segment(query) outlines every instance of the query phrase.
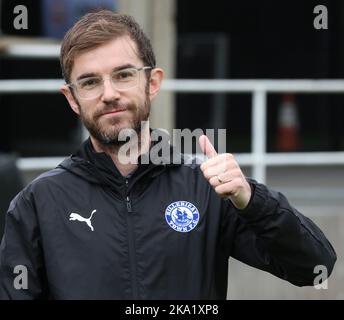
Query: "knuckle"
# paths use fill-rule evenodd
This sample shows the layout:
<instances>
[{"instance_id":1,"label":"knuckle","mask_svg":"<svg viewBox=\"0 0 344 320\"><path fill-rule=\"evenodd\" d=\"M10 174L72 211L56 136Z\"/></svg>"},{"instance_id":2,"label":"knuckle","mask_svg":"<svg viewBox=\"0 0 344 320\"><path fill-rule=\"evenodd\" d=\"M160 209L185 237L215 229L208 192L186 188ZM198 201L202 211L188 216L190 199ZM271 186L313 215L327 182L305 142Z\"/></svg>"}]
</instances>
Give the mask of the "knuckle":
<instances>
[{"instance_id":1,"label":"knuckle","mask_svg":"<svg viewBox=\"0 0 344 320\"><path fill-rule=\"evenodd\" d=\"M214 186L216 187L214 188L217 193L221 193L222 191L222 185L216 185L218 186Z\"/></svg>"},{"instance_id":2,"label":"knuckle","mask_svg":"<svg viewBox=\"0 0 344 320\"><path fill-rule=\"evenodd\" d=\"M203 171L204 175L207 179L210 178L210 170L208 169L206 169Z\"/></svg>"},{"instance_id":3,"label":"knuckle","mask_svg":"<svg viewBox=\"0 0 344 320\"><path fill-rule=\"evenodd\" d=\"M226 159L227 160L233 160L234 158L232 154L230 153L225 153Z\"/></svg>"},{"instance_id":4,"label":"knuckle","mask_svg":"<svg viewBox=\"0 0 344 320\"><path fill-rule=\"evenodd\" d=\"M235 168L233 171L233 174L236 176L241 178L241 176L242 174L240 169L239 168Z\"/></svg>"},{"instance_id":5,"label":"knuckle","mask_svg":"<svg viewBox=\"0 0 344 320\"><path fill-rule=\"evenodd\" d=\"M214 177L212 177L209 179L209 183L214 187L216 187L217 183L216 185L216 181Z\"/></svg>"},{"instance_id":6,"label":"knuckle","mask_svg":"<svg viewBox=\"0 0 344 320\"><path fill-rule=\"evenodd\" d=\"M203 172L208 166L208 161L206 161L202 163L200 167Z\"/></svg>"}]
</instances>

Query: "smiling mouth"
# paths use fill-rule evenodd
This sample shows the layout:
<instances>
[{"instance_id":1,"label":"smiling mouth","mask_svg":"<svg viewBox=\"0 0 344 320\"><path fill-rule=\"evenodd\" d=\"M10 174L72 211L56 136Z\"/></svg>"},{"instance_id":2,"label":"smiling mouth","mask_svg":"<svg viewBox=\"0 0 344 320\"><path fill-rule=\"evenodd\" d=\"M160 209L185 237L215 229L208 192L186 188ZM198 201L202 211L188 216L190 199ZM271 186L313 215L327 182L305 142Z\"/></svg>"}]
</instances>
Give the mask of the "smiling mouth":
<instances>
[{"instance_id":1,"label":"smiling mouth","mask_svg":"<svg viewBox=\"0 0 344 320\"><path fill-rule=\"evenodd\" d=\"M119 109L121 110L115 110L108 112L102 114L102 116L110 115L114 115L125 111L124 109Z\"/></svg>"}]
</instances>

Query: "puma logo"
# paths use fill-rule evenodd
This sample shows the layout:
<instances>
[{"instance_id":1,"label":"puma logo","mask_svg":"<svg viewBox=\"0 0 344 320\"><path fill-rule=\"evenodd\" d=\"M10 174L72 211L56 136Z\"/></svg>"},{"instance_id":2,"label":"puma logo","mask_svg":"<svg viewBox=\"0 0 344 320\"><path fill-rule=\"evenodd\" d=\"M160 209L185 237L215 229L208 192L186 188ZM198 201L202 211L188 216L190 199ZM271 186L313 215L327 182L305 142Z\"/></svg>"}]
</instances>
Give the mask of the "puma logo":
<instances>
[{"instance_id":1,"label":"puma logo","mask_svg":"<svg viewBox=\"0 0 344 320\"><path fill-rule=\"evenodd\" d=\"M76 220L82 222L86 222L86 224L90 227L91 231L94 231L94 229L91 223L91 218L92 220L93 214L98 210L93 210L90 217L89 218L85 218L76 213L71 213L69 217L69 220L74 221Z\"/></svg>"}]
</instances>

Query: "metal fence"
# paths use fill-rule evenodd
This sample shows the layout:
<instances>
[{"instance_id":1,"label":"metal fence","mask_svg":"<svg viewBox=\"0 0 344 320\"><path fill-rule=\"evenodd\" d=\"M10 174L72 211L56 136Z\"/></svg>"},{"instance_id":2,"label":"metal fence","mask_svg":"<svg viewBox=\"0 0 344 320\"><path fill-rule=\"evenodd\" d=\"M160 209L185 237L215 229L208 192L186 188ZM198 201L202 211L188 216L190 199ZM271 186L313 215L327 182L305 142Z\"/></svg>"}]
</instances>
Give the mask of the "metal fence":
<instances>
[{"instance_id":1,"label":"metal fence","mask_svg":"<svg viewBox=\"0 0 344 320\"><path fill-rule=\"evenodd\" d=\"M344 152L267 153L266 149L267 133L266 118L267 120L267 93L281 93L286 92L315 94L324 93L344 93L344 80L232 80L184 80L168 79L163 82L162 90L174 92L193 93L252 93L252 122L251 153L246 153L236 154L236 159L240 165L252 166L252 176L259 181L264 183L266 180L266 170L267 166L310 165L323 165L344 164ZM53 93L58 91L63 82L59 79L47 80L0 80L0 94L7 93L15 94L20 93ZM18 159L18 165L21 170L43 170L55 167L63 159L58 157L40 157L36 158L24 158Z\"/></svg>"}]
</instances>

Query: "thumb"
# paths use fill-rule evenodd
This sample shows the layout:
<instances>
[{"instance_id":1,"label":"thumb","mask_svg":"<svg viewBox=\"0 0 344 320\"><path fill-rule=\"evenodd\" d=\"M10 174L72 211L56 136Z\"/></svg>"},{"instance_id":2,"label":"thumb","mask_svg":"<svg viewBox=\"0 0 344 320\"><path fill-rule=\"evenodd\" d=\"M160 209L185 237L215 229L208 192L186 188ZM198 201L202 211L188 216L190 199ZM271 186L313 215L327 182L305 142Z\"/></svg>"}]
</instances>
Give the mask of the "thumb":
<instances>
[{"instance_id":1,"label":"thumb","mask_svg":"<svg viewBox=\"0 0 344 320\"><path fill-rule=\"evenodd\" d=\"M208 158L212 158L218 155L214 147L211 143L206 135L201 135L199 139L199 143L202 151Z\"/></svg>"}]
</instances>

